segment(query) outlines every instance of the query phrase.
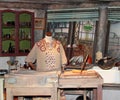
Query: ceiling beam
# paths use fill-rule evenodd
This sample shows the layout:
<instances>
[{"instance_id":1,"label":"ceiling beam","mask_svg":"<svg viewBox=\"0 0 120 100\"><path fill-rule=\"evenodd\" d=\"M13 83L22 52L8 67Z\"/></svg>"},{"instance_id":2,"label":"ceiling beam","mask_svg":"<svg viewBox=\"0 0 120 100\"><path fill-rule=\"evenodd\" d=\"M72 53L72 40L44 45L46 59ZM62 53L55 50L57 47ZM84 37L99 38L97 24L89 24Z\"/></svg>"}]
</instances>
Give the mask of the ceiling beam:
<instances>
[{"instance_id":1,"label":"ceiling beam","mask_svg":"<svg viewBox=\"0 0 120 100\"><path fill-rule=\"evenodd\" d=\"M18 8L33 9L44 9L42 10L49 9L60 9L64 8L62 9L68 8L66 9L71 8L84 8L99 7L100 5L113 6L119 7L120 6L120 2L116 2L119 0L0 0L0 8Z\"/></svg>"},{"instance_id":2,"label":"ceiling beam","mask_svg":"<svg viewBox=\"0 0 120 100\"><path fill-rule=\"evenodd\" d=\"M5 2L1 3L0 1L0 8L17 8L30 9L44 9L42 10L47 9L48 6L43 4L44 5L36 4L26 3L22 3L22 4L18 2L19 3L13 2L15 3Z\"/></svg>"},{"instance_id":3,"label":"ceiling beam","mask_svg":"<svg viewBox=\"0 0 120 100\"><path fill-rule=\"evenodd\" d=\"M89 2L93 3L96 2L94 3L105 2L117 2L120 0L0 0L0 2L10 2L14 3L12 2L21 3L28 3L41 4L59 4L57 3L62 4L60 3L65 4L78 3L89 3Z\"/></svg>"}]
</instances>

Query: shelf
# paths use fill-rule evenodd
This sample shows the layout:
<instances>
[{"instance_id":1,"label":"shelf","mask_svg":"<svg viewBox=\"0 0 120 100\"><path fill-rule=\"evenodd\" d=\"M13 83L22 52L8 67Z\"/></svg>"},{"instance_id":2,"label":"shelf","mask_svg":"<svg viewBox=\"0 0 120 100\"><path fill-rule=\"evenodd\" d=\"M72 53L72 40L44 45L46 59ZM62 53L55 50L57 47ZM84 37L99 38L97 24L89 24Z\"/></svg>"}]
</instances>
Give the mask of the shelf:
<instances>
[{"instance_id":1,"label":"shelf","mask_svg":"<svg viewBox=\"0 0 120 100\"><path fill-rule=\"evenodd\" d=\"M7 41L12 40L10 41L15 41L15 39L9 38L10 39L4 38L3 37L2 41Z\"/></svg>"},{"instance_id":2,"label":"shelf","mask_svg":"<svg viewBox=\"0 0 120 100\"><path fill-rule=\"evenodd\" d=\"M2 26L2 28L7 28L5 29L10 28L15 28L15 26Z\"/></svg>"},{"instance_id":3,"label":"shelf","mask_svg":"<svg viewBox=\"0 0 120 100\"><path fill-rule=\"evenodd\" d=\"M25 41L23 40L31 41L31 39L26 38L24 39L19 39L19 41Z\"/></svg>"}]
</instances>

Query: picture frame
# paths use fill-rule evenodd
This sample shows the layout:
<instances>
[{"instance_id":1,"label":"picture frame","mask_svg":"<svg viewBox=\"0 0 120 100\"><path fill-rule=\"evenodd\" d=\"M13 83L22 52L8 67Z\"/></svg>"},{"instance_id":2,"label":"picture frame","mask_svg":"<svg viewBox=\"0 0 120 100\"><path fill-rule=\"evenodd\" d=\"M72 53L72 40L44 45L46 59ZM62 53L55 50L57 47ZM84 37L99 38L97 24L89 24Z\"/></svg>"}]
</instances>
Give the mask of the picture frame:
<instances>
[{"instance_id":1,"label":"picture frame","mask_svg":"<svg viewBox=\"0 0 120 100\"><path fill-rule=\"evenodd\" d=\"M35 29L39 29L43 30L45 27L45 19L43 18L35 18L34 22L35 28Z\"/></svg>"}]
</instances>

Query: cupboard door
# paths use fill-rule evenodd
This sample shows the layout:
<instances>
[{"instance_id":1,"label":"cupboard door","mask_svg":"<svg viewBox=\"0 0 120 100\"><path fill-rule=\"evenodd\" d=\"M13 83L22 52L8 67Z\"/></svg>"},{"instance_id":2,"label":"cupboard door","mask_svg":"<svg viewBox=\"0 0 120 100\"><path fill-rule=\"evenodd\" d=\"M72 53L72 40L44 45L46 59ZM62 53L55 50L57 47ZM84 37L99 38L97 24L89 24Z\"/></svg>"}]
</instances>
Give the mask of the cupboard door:
<instances>
[{"instance_id":1,"label":"cupboard door","mask_svg":"<svg viewBox=\"0 0 120 100\"><path fill-rule=\"evenodd\" d=\"M9 11L11 10L7 11L8 10L4 11L1 13L1 18L2 22L1 27L1 38L2 36L1 41L1 46L2 48L1 53L4 55L12 55L17 52L14 51L16 51L16 47L15 49L16 45L15 46L16 40L15 41L16 36L16 32L15 34L16 30L16 22L15 24L16 18L16 12L14 11Z\"/></svg>"},{"instance_id":2,"label":"cupboard door","mask_svg":"<svg viewBox=\"0 0 120 100\"><path fill-rule=\"evenodd\" d=\"M34 17L33 19L33 13L22 11L24 12L20 12L19 15L19 19L17 20L19 20L18 24L19 22L19 27L18 31L19 35L18 34L19 38L18 41L19 39L18 43L19 41L18 50L19 54L27 54L31 49L33 45L33 38L34 40L33 35L33 21Z\"/></svg>"}]
</instances>

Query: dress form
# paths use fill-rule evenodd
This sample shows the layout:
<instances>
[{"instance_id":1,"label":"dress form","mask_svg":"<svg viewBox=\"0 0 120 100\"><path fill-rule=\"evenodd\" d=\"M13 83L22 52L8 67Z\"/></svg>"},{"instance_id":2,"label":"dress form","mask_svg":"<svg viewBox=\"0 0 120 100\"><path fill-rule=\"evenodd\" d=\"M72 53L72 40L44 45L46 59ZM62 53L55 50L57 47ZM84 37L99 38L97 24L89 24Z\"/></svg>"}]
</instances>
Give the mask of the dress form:
<instances>
[{"instance_id":1,"label":"dress form","mask_svg":"<svg viewBox=\"0 0 120 100\"><path fill-rule=\"evenodd\" d=\"M50 32L46 32L45 38L47 42L48 40L49 42L52 41L52 33Z\"/></svg>"},{"instance_id":2,"label":"dress form","mask_svg":"<svg viewBox=\"0 0 120 100\"><path fill-rule=\"evenodd\" d=\"M46 34L45 39L45 41L51 43L53 40L52 36L47 36Z\"/></svg>"},{"instance_id":3,"label":"dress form","mask_svg":"<svg viewBox=\"0 0 120 100\"><path fill-rule=\"evenodd\" d=\"M50 32L46 32L45 40L50 50L51 49L52 49L54 45L53 46L53 42L52 33Z\"/></svg>"},{"instance_id":4,"label":"dress form","mask_svg":"<svg viewBox=\"0 0 120 100\"><path fill-rule=\"evenodd\" d=\"M31 68L38 71L42 72L43 71L59 71L61 70L61 66L64 66L62 65L67 63L67 61L66 56L64 50L64 49L61 43L57 40L53 38L52 34L48 32L48 33L45 34L45 38L40 40L41 41L36 42L34 46L30 52L26 59L26 62L28 62ZM35 66L31 63L34 62L36 59L36 66Z\"/></svg>"}]
</instances>

